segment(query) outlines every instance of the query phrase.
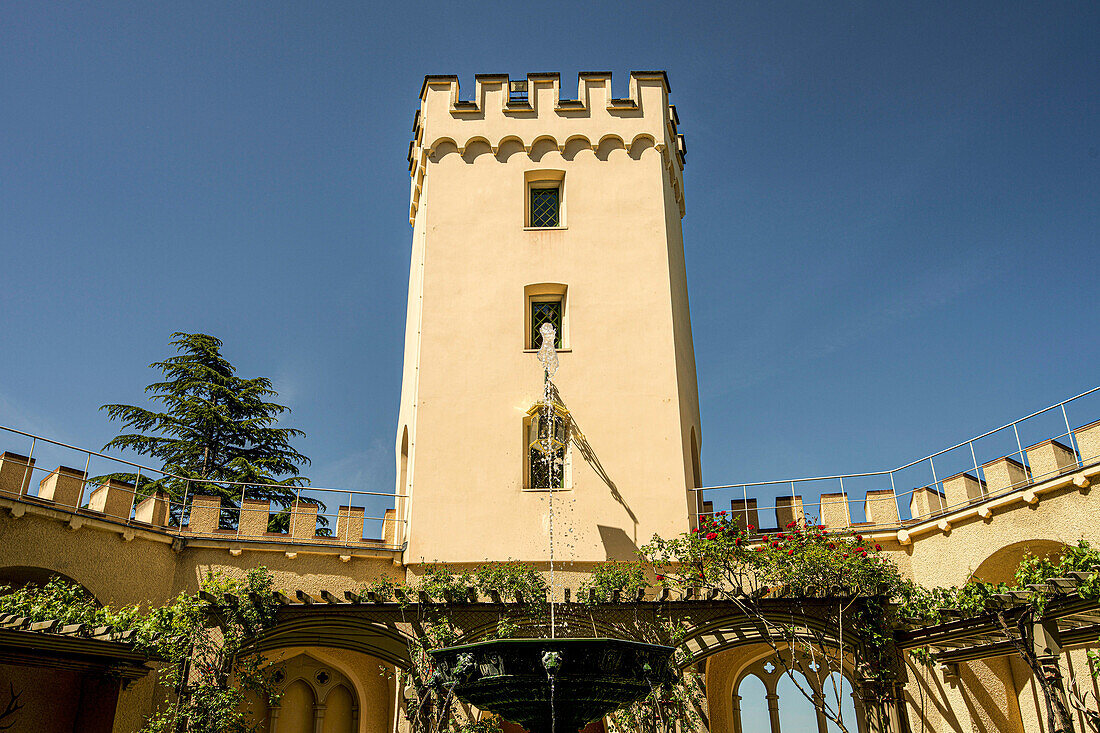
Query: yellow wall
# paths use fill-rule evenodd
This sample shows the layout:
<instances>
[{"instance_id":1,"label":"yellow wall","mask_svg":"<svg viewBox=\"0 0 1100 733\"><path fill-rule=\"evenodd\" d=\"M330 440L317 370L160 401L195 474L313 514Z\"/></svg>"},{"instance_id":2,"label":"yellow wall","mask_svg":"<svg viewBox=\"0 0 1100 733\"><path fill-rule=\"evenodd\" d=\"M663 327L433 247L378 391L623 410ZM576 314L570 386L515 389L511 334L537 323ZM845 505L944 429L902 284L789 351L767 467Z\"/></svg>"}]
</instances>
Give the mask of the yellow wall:
<instances>
[{"instance_id":1,"label":"yellow wall","mask_svg":"<svg viewBox=\"0 0 1100 733\"><path fill-rule=\"evenodd\" d=\"M480 84L481 114L465 115L451 111L453 83L428 84L421 108L417 176L423 176L414 221L406 359L398 447L407 426L411 437L411 504L407 561L477 562L492 559L546 560L550 528L547 493L524 491L525 444L522 431L524 412L542 396L542 371L534 353L525 350L524 287L541 282L566 284L567 341L555 382L594 454L590 462L573 448L569 489L555 496L557 518L556 558L589 561L627 556L655 533L671 535L689 528L690 430L698 431L698 409L680 225L680 159L669 146L669 114L664 80L659 76L634 79L641 109L627 114L608 113L605 81L581 82L588 110L561 114L540 86L534 113L508 116L500 110L500 85ZM525 231L526 171L564 171L564 229Z\"/></svg>"}]
</instances>

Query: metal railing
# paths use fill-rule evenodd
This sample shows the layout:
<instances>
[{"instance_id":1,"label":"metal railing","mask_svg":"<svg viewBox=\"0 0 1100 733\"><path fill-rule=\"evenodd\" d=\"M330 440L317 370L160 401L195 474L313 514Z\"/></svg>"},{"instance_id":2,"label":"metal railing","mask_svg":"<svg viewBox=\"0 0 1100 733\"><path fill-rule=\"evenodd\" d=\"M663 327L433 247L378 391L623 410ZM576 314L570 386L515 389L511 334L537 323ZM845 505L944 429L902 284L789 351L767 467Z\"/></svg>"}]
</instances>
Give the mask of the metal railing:
<instances>
[{"instance_id":1,"label":"metal railing","mask_svg":"<svg viewBox=\"0 0 1100 733\"><path fill-rule=\"evenodd\" d=\"M782 529L784 517L798 515L799 507L806 518L835 519L821 516L838 511L847 511L847 526L858 525L860 529L893 526L917 519L940 516L981 501L998 497L1066 471L1065 465L1043 472L1032 466L1021 433L1037 419L1053 415L1063 432L1051 435L1048 429L1032 448L1047 441L1065 441L1066 454L1072 453L1073 468L1100 461L1100 455L1082 455L1066 407L1082 405L1087 397L1094 396L1090 409L1093 416L1100 415L1100 385L1074 396L944 449L892 469L859 473L805 477L752 482L740 482L696 488L696 520L722 512L745 525L752 524L751 517L774 509L777 518L775 527ZM988 492L983 467L1001 458L1009 458L1017 462L1027 478ZM877 522L870 516L865 523L853 520L862 512L869 491L890 492L894 511L889 522ZM945 499L944 480L956 477L966 472L976 479L981 495L949 505ZM920 491L938 493L940 506L916 517L911 510L913 496ZM798 489L810 487L830 489L819 493L829 501L803 502ZM989 450L984 444L999 436L1007 436L1008 450ZM714 499L724 491L723 500L739 492L739 497L731 499L729 509L714 510ZM757 496L750 495L750 490L775 497L773 505L760 505ZM864 493L864 498L849 498L853 488ZM831 527L844 522L824 522ZM871 501L889 501L882 496ZM912 488L899 490L905 484Z\"/></svg>"},{"instance_id":2,"label":"metal railing","mask_svg":"<svg viewBox=\"0 0 1100 733\"><path fill-rule=\"evenodd\" d=\"M83 514L128 526L189 535L199 535L194 525L199 518L214 521L200 533L228 539L235 538L274 542L302 542L397 549L403 544L405 519L389 513L409 494L314 486L292 486L275 483L206 480L176 474L2 425L0 434L30 441L27 453L3 452L13 447L0 440L0 453L5 453L0 468L0 497L25 499L76 514ZM273 516L287 526L287 532L267 532ZM149 490L150 482L171 482L173 491ZM102 480L98 478L121 473L133 476L133 481ZM206 499L196 504L196 497L219 496L218 505ZM368 526L379 530L375 537L363 537ZM383 509L380 516L366 512L369 506L372 511ZM84 465L73 469L69 464Z\"/></svg>"}]
</instances>

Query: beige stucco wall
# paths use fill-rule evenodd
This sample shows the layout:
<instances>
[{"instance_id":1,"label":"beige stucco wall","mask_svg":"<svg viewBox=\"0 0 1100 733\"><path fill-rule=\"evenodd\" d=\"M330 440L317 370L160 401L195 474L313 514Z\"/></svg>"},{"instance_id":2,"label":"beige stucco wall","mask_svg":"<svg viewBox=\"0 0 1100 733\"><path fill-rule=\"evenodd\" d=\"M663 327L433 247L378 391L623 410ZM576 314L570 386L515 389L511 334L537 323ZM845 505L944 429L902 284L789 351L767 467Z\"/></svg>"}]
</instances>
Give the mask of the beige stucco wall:
<instances>
[{"instance_id":1,"label":"beige stucco wall","mask_svg":"<svg viewBox=\"0 0 1100 733\"><path fill-rule=\"evenodd\" d=\"M452 84L427 85L419 121L423 164L413 172L423 180L417 199L410 278L410 318L419 317L419 329L408 328L399 445L405 425L413 425L414 449L410 452L412 501L406 562L547 558L550 526L547 493L524 491L523 413L542 396L542 371L534 353L525 350L524 286L540 283L566 284L567 339L555 383L597 458L590 464L572 450L570 489L554 495L557 515L556 558L590 561L628 553L655 533L670 535L688 528L691 429L698 435L698 411L678 205L679 157L667 148L668 108L664 82L659 78L638 81L640 110L611 115L602 83L587 88L588 111L559 114L539 96L539 110L526 116L504 116L488 82L480 116L452 112ZM564 229L525 230L526 170L564 170Z\"/></svg>"},{"instance_id":2,"label":"beige stucco wall","mask_svg":"<svg viewBox=\"0 0 1100 733\"><path fill-rule=\"evenodd\" d=\"M1082 492L1071 486L1043 495L1035 506L1020 503L993 512L989 521L974 516L963 522L954 523L949 534L937 531L924 535L905 548L913 579L920 584L931 587L963 584L985 563L982 576L993 581L1007 580L1028 547L1037 553L1049 551L1055 544L1073 544L1082 538L1096 543L1100 538L1094 518L1100 513L1100 491ZM995 558L999 550L1014 545L1016 550Z\"/></svg>"}]
</instances>

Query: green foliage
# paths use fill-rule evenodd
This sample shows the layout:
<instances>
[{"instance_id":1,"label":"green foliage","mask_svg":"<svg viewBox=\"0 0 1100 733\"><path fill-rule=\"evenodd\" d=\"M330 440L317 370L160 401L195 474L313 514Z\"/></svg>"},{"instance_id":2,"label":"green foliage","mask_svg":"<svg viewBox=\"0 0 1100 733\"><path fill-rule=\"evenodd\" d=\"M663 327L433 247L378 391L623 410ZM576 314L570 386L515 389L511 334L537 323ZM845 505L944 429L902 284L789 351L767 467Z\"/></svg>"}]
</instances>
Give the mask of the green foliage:
<instances>
[{"instance_id":1,"label":"green foliage","mask_svg":"<svg viewBox=\"0 0 1100 733\"><path fill-rule=\"evenodd\" d=\"M620 593L620 598L632 600L641 591L649 586L649 578L646 571L646 566L639 562L608 561L595 566L590 574L582 583L579 590L580 600L585 603L604 603L612 601L616 592Z\"/></svg>"},{"instance_id":2,"label":"green foliage","mask_svg":"<svg viewBox=\"0 0 1100 733\"><path fill-rule=\"evenodd\" d=\"M119 435L106 444L105 449L129 450L158 459L163 471L183 479L120 473L100 477L140 483L136 488L141 497L163 489L175 500L198 493L222 496L223 506L238 507L242 486L225 482L248 483L248 498L270 501L283 508L291 506L297 495L295 488L309 484L298 468L310 460L292 447L291 440L304 435L300 430L278 426L280 418L290 409L267 399L277 395L267 377L247 379L236 376L234 366L220 354L222 342L214 336L176 332L171 342L179 354L149 366L164 373L164 380L145 387L152 401L163 404L164 412L123 404L102 405L111 419L136 432Z\"/></svg>"},{"instance_id":3,"label":"green foliage","mask_svg":"<svg viewBox=\"0 0 1100 733\"><path fill-rule=\"evenodd\" d=\"M467 587L473 585L473 577L469 572L457 573L453 572L448 565L444 564L428 565L425 572L412 586L413 590L426 593L430 597L438 601L445 601L447 594L456 595L464 595Z\"/></svg>"},{"instance_id":4,"label":"green foliage","mask_svg":"<svg viewBox=\"0 0 1100 733\"><path fill-rule=\"evenodd\" d=\"M699 729L701 722L699 711L705 709L706 700L698 673L685 672L675 683L658 688L642 700L625 706L608 715L611 733L657 733L674 730L690 731Z\"/></svg>"},{"instance_id":5,"label":"green foliage","mask_svg":"<svg viewBox=\"0 0 1100 733\"><path fill-rule=\"evenodd\" d=\"M368 593L374 593L382 602L390 602L394 600L396 596L396 590L404 585L391 578L385 577L361 585L357 593L360 598L366 597Z\"/></svg>"},{"instance_id":6,"label":"green foliage","mask_svg":"<svg viewBox=\"0 0 1100 733\"><path fill-rule=\"evenodd\" d=\"M513 598L520 595L528 601L545 597L547 586L542 576L532 564L516 561L486 563L478 566L474 571L474 578L479 592L486 594L497 593L503 598Z\"/></svg>"},{"instance_id":7,"label":"green foliage","mask_svg":"<svg viewBox=\"0 0 1100 733\"><path fill-rule=\"evenodd\" d=\"M1081 540L1076 545L1068 546L1058 553L1040 556L1027 554L1016 567L1013 584L994 584L974 579L961 587L941 587L929 589L910 584L899 601L898 613L901 618L912 623L942 623L955 616L944 611L961 612L968 617L993 610L992 597L1015 589L1023 589L1030 585L1042 585L1052 578L1069 576L1071 572L1087 573L1086 577L1076 585L1077 593L1084 599L1100 599L1100 576L1094 570L1100 563L1100 552L1092 548L1087 541ZM1044 591L1030 594L1026 606L1037 615L1041 616L1052 597L1049 592Z\"/></svg>"},{"instance_id":8,"label":"green foliage","mask_svg":"<svg viewBox=\"0 0 1100 733\"><path fill-rule=\"evenodd\" d=\"M954 617L944 611L959 611L968 616L978 615L989 609L990 598L994 595L1009 590L1007 585L974 581L959 587L940 587L929 589L911 584L905 588L897 609L898 616L903 620L910 623L933 624L943 623Z\"/></svg>"},{"instance_id":9,"label":"green foliage","mask_svg":"<svg viewBox=\"0 0 1100 733\"><path fill-rule=\"evenodd\" d=\"M656 537L640 551L658 570L657 581L673 586L719 587L740 596L751 596L788 594L802 596L840 592L850 596L892 598L906 587L896 567L882 553L882 549L860 535L848 536L829 533L823 526L792 523L782 530L757 538L720 512L697 530L669 539Z\"/></svg>"},{"instance_id":10,"label":"green foliage","mask_svg":"<svg viewBox=\"0 0 1100 733\"><path fill-rule=\"evenodd\" d=\"M1089 573L1085 579L1077 583L1077 592L1082 598L1093 599L1100 598L1100 576L1095 572L1095 568L1100 565L1100 552L1092 548L1087 540L1081 540L1076 545L1068 546L1053 558L1049 556L1026 555L1015 572L1015 585L1022 588L1032 584L1042 584L1054 577L1066 577L1072 572ZM1042 593L1034 600L1038 611L1042 611L1050 599L1049 594Z\"/></svg>"},{"instance_id":11,"label":"green foliage","mask_svg":"<svg viewBox=\"0 0 1100 733\"><path fill-rule=\"evenodd\" d=\"M901 595L907 586L895 565L884 556L881 548L860 535L830 534L823 526L792 522L781 530L757 537L752 526L743 528L722 511L691 532L667 539L656 536L641 551L641 556L655 567L658 583L681 590L700 589L736 604L758 626L762 641L771 647L775 660L793 680L795 671L807 675L804 659L820 662L825 674L841 670L841 660L833 653L842 634L851 633L850 660L859 671L864 685L890 679L896 659L888 601ZM796 682L801 692L840 730L848 730L839 716L839 709ZM767 615L763 599L781 597L787 601L790 621ZM817 624L802 623L802 618L816 617Z\"/></svg>"},{"instance_id":12,"label":"green foliage","mask_svg":"<svg viewBox=\"0 0 1100 733\"><path fill-rule=\"evenodd\" d=\"M133 605L117 609L100 605L80 586L54 577L41 587L30 585L17 590L0 586L0 613L18 614L33 622L55 619L67 624L111 625L118 631L135 630L134 647L152 659L165 664L158 670L158 682L173 692L170 703L147 718L143 733L209 732L250 733L257 728L241 713L246 691L251 691L272 702L277 702L265 673L266 664L262 657L240 653L252 635L274 623L275 605L271 575L263 567L250 570L242 580L209 573L200 587L219 601L210 604L198 594L182 594L165 606L148 609ZM235 602L224 600L227 593Z\"/></svg>"}]
</instances>

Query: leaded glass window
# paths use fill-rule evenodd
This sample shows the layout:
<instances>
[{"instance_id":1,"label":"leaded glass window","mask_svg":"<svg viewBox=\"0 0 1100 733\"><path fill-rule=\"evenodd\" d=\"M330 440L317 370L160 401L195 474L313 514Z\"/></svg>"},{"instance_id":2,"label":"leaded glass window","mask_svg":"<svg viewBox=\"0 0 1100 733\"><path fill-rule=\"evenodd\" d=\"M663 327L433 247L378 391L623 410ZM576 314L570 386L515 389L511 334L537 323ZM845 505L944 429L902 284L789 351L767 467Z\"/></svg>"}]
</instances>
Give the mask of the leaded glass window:
<instances>
[{"instance_id":1,"label":"leaded glass window","mask_svg":"<svg viewBox=\"0 0 1100 733\"><path fill-rule=\"evenodd\" d=\"M565 486L566 453L568 445L568 413L556 405L549 411L553 414L548 417L545 403L539 403L529 413L530 417L528 422L529 466L528 487L534 489L559 489ZM548 431L551 425L554 432Z\"/></svg>"},{"instance_id":2,"label":"leaded glass window","mask_svg":"<svg viewBox=\"0 0 1100 733\"><path fill-rule=\"evenodd\" d=\"M560 299L544 301L532 301L530 305L531 309L531 335L530 348L535 349L541 347L541 341L540 328L545 322L553 325L555 329L555 340L554 347L558 349L562 348L562 303Z\"/></svg>"},{"instance_id":3,"label":"leaded glass window","mask_svg":"<svg viewBox=\"0 0 1100 733\"><path fill-rule=\"evenodd\" d=\"M559 227L559 198L560 190L558 186L550 188L530 188L530 226L538 228Z\"/></svg>"}]
</instances>

